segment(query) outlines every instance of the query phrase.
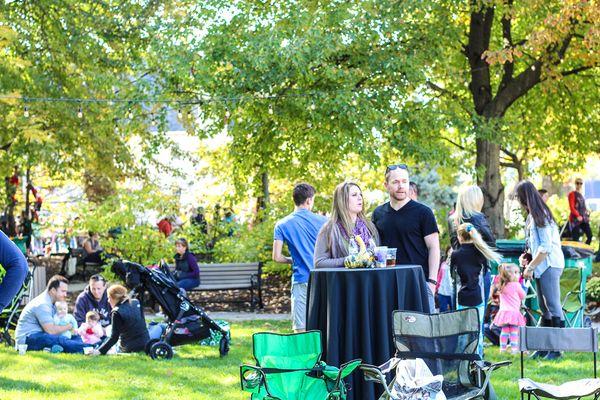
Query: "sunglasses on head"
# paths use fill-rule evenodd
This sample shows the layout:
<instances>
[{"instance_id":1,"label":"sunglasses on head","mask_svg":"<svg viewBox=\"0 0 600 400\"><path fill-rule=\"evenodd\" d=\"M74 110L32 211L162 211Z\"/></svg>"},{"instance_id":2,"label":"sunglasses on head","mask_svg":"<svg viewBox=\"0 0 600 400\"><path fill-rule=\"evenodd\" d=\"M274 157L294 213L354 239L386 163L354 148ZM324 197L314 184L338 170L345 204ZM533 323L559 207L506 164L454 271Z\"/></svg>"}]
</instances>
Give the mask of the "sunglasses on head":
<instances>
[{"instance_id":1,"label":"sunglasses on head","mask_svg":"<svg viewBox=\"0 0 600 400\"><path fill-rule=\"evenodd\" d=\"M405 164L394 164L396 165L391 165L386 167L385 175L386 173L386 175L390 172L397 169L403 169L408 171L408 166Z\"/></svg>"},{"instance_id":2,"label":"sunglasses on head","mask_svg":"<svg viewBox=\"0 0 600 400\"><path fill-rule=\"evenodd\" d=\"M90 276L90 280L96 281L100 281L105 283L106 281L104 277L98 274L97 274Z\"/></svg>"}]
</instances>

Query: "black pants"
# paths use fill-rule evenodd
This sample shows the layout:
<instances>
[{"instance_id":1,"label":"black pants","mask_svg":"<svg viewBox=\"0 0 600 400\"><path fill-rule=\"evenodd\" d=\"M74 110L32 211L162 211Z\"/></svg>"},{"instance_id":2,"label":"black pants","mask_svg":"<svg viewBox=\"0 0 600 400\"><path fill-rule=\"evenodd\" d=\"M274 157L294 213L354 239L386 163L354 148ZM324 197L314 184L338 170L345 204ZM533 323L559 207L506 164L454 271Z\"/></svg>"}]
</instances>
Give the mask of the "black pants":
<instances>
[{"instance_id":1,"label":"black pants","mask_svg":"<svg viewBox=\"0 0 600 400\"><path fill-rule=\"evenodd\" d=\"M585 243L589 245L590 244L592 239L592 235L591 228L589 222L581 222L578 226L573 229L573 240L575 241L579 241L580 236L581 238L582 233L585 233L587 239Z\"/></svg>"}]
</instances>

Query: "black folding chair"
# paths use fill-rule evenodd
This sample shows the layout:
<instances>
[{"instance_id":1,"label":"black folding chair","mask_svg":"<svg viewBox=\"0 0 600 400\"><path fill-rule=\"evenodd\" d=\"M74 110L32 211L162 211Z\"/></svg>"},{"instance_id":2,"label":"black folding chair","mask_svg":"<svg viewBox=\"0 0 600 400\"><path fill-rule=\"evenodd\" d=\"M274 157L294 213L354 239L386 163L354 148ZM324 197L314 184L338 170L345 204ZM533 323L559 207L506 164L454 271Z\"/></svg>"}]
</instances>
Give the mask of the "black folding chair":
<instances>
[{"instance_id":1,"label":"black folding chair","mask_svg":"<svg viewBox=\"0 0 600 400\"><path fill-rule=\"evenodd\" d=\"M580 399L584 397L593 395L595 400L600 397L600 381L597 377L597 366L598 334L596 328L560 328L538 327L520 327L521 379L519 379L519 387L522 400L526 393L528 400L533 396L537 399L545 398L556 399ZM559 385L540 383L524 377L524 352L529 350L538 351L592 352L594 364L594 378L574 380Z\"/></svg>"}]
</instances>

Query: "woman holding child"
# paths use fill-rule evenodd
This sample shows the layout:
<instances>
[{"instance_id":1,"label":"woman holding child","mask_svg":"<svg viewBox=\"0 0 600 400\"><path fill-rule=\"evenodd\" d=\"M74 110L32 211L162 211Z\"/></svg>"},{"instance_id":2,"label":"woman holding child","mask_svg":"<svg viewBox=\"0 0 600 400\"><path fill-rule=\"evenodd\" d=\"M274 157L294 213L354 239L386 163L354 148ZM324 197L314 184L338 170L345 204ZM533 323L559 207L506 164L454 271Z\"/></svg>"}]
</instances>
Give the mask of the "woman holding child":
<instances>
[{"instance_id":1,"label":"woman holding child","mask_svg":"<svg viewBox=\"0 0 600 400\"><path fill-rule=\"evenodd\" d=\"M314 260L315 268L343 267L346 259L351 253L358 250L358 248L353 249L359 236L366 247L373 247L379 245L379 236L376 228L370 220L366 218L363 212L363 198L361 189L356 183L346 182L338 185L334 192L333 205L330 219L321 229L318 235L315 247Z\"/></svg>"}]
</instances>

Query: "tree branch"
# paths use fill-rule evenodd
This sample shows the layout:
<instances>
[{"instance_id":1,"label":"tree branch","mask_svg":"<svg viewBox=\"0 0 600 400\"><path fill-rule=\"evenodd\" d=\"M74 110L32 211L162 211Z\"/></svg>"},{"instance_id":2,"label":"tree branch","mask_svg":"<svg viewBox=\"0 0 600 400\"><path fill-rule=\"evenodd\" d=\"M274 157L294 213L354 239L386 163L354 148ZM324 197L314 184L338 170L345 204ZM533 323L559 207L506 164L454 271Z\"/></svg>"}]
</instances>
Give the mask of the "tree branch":
<instances>
[{"instance_id":1,"label":"tree branch","mask_svg":"<svg viewBox=\"0 0 600 400\"><path fill-rule=\"evenodd\" d=\"M600 65L597 64L588 66L583 66L567 71L560 72L563 77L571 75L577 74L584 71L595 68L600 67Z\"/></svg>"},{"instance_id":2,"label":"tree branch","mask_svg":"<svg viewBox=\"0 0 600 400\"><path fill-rule=\"evenodd\" d=\"M505 12L501 20L503 37L505 41L505 48L513 48L512 33L511 31L512 27L512 19L509 13ZM510 61L503 64L503 68L504 70L501 82L498 88L498 92L508 85L508 83L512 80L513 76L514 68L514 62ZM512 8L513 0L506 0L505 4L509 9Z\"/></svg>"},{"instance_id":3,"label":"tree branch","mask_svg":"<svg viewBox=\"0 0 600 400\"><path fill-rule=\"evenodd\" d=\"M457 101L459 106L466 112L468 113L468 115L472 116L472 112L467 107L463 105L463 99L460 98L457 94L450 91L437 85L429 80L425 83L432 89Z\"/></svg>"},{"instance_id":4,"label":"tree branch","mask_svg":"<svg viewBox=\"0 0 600 400\"><path fill-rule=\"evenodd\" d=\"M468 149L460 144L455 142L450 139L447 138L443 136L442 135L442 139L448 142L453 145L462 150L470 153L472 154L476 153L473 151Z\"/></svg>"}]
</instances>

